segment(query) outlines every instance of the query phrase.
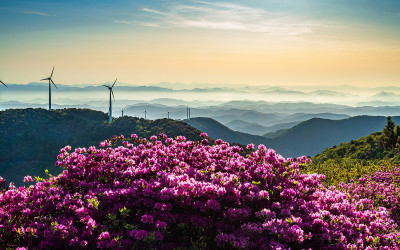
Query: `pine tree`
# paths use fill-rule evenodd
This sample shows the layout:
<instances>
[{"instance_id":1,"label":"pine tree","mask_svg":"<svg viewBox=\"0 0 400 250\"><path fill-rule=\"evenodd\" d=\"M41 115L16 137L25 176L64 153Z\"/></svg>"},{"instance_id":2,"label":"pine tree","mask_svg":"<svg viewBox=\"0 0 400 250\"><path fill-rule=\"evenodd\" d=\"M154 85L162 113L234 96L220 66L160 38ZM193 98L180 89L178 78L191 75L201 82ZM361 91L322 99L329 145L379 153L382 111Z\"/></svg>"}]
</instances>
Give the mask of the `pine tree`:
<instances>
[{"instance_id":1,"label":"pine tree","mask_svg":"<svg viewBox=\"0 0 400 250\"><path fill-rule=\"evenodd\" d=\"M397 137L395 131L395 124L390 116L388 117L387 118L387 123L382 131L382 143L385 150L393 150L396 145L397 139Z\"/></svg>"},{"instance_id":2,"label":"pine tree","mask_svg":"<svg viewBox=\"0 0 400 250\"><path fill-rule=\"evenodd\" d=\"M396 139L396 143L395 147L398 149L399 148L400 140L400 126L398 125L397 125L394 130L395 132Z\"/></svg>"}]
</instances>

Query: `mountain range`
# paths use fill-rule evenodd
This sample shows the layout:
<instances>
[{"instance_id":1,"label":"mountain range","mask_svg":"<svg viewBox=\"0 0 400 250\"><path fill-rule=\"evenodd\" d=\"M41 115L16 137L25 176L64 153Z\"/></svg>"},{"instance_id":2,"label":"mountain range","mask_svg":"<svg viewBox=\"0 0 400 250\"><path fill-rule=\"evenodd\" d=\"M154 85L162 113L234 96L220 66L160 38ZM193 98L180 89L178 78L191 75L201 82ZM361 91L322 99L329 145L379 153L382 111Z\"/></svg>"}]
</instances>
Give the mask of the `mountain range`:
<instances>
[{"instance_id":1,"label":"mountain range","mask_svg":"<svg viewBox=\"0 0 400 250\"><path fill-rule=\"evenodd\" d=\"M143 118L146 109L146 118L154 120L170 117L175 120L187 119L187 108L190 107L191 117L209 117L221 123L234 131L273 138L280 135L288 129L304 121L314 118L320 118L336 120L362 115L377 116L394 116L400 114L400 88L392 86L373 88L369 88L350 86L274 86L270 85L260 86L255 86L220 84L202 84L164 83L145 85L129 85L125 83L117 82L115 93L116 100L113 104L113 113L114 117L121 117L123 108L125 115ZM104 112L108 112L108 94L105 88L99 84L64 85L56 83L60 88L52 90L53 108L57 109L72 108L83 108L96 110ZM0 109L41 108L48 108L48 85L35 82L28 84L16 84L8 83L9 88L0 89Z\"/></svg>"},{"instance_id":2,"label":"mountain range","mask_svg":"<svg viewBox=\"0 0 400 250\"><path fill-rule=\"evenodd\" d=\"M142 137L148 137L164 133L171 137L183 135L190 140L198 141L200 132L207 132L210 137L216 139L222 139L231 143L238 143L244 145L251 143L262 144L274 149L285 157L295 157L303 155L312 156L322 152L326 148L356 139L376 131L381 131L387 121L385 116L359 116L338 120L314 118L301 122L293 127L281 130L269 138L265 136L253 135L232 130L226 126L211 118L193 118L189 120L177 121L169 119L147 120L141 118L126 116L115 119L111 124L107 122L108 118L106 113L87 109L63 109L50 111L42 109L10 109L5 111L0 111L0 152L0 176L21 186L23 175L42 176L45 169L49 169L51 173L57 174L62 170L54 166L59 149L67 145L74 147L86 147L92 145L96 146L99 142L112 136L122 134L126 136L135 133ZM400 117L392 117L396 123L400 123ZM300 117L303 115L296 115L293 117Z\"/></svg>"},{"instance_id":3,"label":"mountain range","mask_svg":"<svg viewBox=\"0 0 400 250\"><path fill-rule=\"evenodd\" d=\"M210 118L193 118L189 120L185 120L188 124L202 131L206 132L213 138L217 139L219 138L229 142L235 142L243 144L247 144L251 143L258 144L263 144L270 148L274 149L285 157L297 157L302 155L313 156L321 152L326 148L338 145L344 142L348 142L370 134L377 131L381 131L386 124L387 118L383 116L357 116L339 120L334 120L318 118L313 118L309 120L302 122L295 126L280 133L270 139L265 136L257 136L231 130L222 124ZM394 122L399 123L400 117L393 117Z\"/></svg>"}]
</instances>

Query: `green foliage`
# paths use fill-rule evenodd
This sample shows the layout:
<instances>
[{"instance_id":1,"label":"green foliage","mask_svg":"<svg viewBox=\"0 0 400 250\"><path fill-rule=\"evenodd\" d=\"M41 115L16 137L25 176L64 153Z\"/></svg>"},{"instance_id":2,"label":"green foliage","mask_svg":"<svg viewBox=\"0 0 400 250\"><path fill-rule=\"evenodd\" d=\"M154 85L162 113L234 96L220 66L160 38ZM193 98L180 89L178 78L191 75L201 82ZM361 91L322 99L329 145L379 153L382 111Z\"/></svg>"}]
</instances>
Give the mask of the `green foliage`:
<instances>
[{"instance_id":1,"label":"green foliage","mask_svg":"<svg viewBox=\"0 0 400 250\"><path fill-rule=\"evenodd\" d=\"M320 174L324 174L327 178L323 182L325 186L336 185L341 182L351 182L358 179L363 176L380 170L382 166L391 169L400 163L400 148L397 143L400 132L400 127L395 125L391 117L387 117L387 123L382 132L376 132L348 143L343 143L338 146L325 149L322 153L316 156L312 159L313 163L308 165L305 172L315 172Z\"/></svg>"},{"instance_id":2,"label":"green foliage","mask_svg":"<svg viewBox=\"0 0 400 250\"><path fill-rule=\"evenodd\" d=\"M391 140L385 139L389 133L384 134L383 132L376 132L348 143L343 143L337 146L325 149L322 153L317 155L312 159L314 164L320 164L324 163L333 164L340 164L348 162L366 164L378 164L386 162L389 162L393 164L400 164L400 148L398 144L394 147L386 145L383 143ZM396 135L398 127L394 127L392 135Z\"/></svg>"},{"instance_id":3,"label":"green foliage","mask_svg":"<svg viewBox=\"0 0 400 250\"><path fill-rule=\"evenodd\" d=\"M382 131L382 136L381 138L383 146L385 149L386 150L391 150L396 146L397 138L395 130L395 124L390 116L388 117L387 118L387 123L383 130Z\"/></svg>"},{"instance_id":4,"label":"green foliage","mask_svg":"<svg viewBox=\"0 0 400 250\"><path fill-rule=\"evenodd\" d=\"M316 164L314 163L308 165L304 172L307 173L316 173L325 175L325 180L321 181L326 187L333 186L337 186L341 182L351 182L360 178L366 175L380 170L382 166L386 167L388 169L393 169L392 163L388 161L381 161L380 164L375 164L367 161L359 162L356 160L347 159L339 162L328 162Z\"/></svg>"}]
</instances>

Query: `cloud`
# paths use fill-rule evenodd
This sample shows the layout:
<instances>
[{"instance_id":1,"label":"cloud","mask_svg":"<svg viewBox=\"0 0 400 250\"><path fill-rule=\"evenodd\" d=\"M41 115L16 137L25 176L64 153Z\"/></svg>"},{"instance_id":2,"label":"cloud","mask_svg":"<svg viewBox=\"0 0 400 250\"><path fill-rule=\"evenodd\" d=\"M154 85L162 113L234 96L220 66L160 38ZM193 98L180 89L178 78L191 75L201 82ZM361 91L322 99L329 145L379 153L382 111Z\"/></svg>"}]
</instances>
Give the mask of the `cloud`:
<instances>
[{"instance_id":1,"label":"cloud","mask_svg":"<svg viewBox=\"0 0 400 250\"><path fill-rule=\"evenodd\" d=\"M161 10L157 9L143 8L141 10L149 14L148 16L154 26L159 27L172 26L182 28L194 28L216 30L226 30L248 32L264 33L274 35L295 36L310 33L312 33L314 29L322 27L329 27L321 22L319 22L293 17L279 13L270 12L260 8L256 8L225 2L212 2L196 0L183 4L171 4L165 9Z\"/></svg>"},{"instance_id":2,"label":"cloud","mask_svg":"<svg viewBox=\"0 0 400 250\"><path fill-rule=\"evenodd\" d=\"M134 21L118 20L113 20L114 23L123 24L132 25L134 24L147 27L159 27L159 24L155 23L153 23L139 22L134 20Z\"/></svg>"},{"instance_id":3,"label":"cloud","mask_svg":"<svg viewBox=\"0 0 400 250\"><path fill-rule=\"evenodd\" d=\"M152 27L160 27L160 25L156 23L139 23L143 26Z\"/></svg>"},{"instance_id":4,"label":"cloud","mask_svg":"<svg viewBox=\"0 0 400 250\"><path fill-rule=\"evenodd\" d=\"M168 13L165 13L157 10L146 8L142 8L143 11L156 14L161 15L169 16L168 15Z\"/></svg>"},{"instance_id":5,"label":"cloud","mask_svg":"<svg viewBox=\"0 0 400 250\"><path fill-rule=\"evenodd\" d=\"M0 10L4 10L10 12L19 13L35 15L41 16L45 16L52 17L57 16L55 15L43 12L32 11L24 10L13 9L5 8L1 8L0 6Z\"/></svg>"},{"instance_id":6,"label":"cloud","mask_svg":"<svg viewBox=\"0 0 400 250\"><path fill-rule=\"evenodd\" d=\"M42 12L28 11L18 11L21 13L36 15L43 16L57 16L55 15Z\"/></svg>"},{"instance_id":7,"label":"cloud","mask_svg":"<svg viewBox=\"0 0 400 250\"><path fill-rule=\"evenodd\" d=\"M136 21L132 21L118 20L114 20L113 19L114 23L127 24L132 24L136 23Z\"/></svg>"}]
</instances>

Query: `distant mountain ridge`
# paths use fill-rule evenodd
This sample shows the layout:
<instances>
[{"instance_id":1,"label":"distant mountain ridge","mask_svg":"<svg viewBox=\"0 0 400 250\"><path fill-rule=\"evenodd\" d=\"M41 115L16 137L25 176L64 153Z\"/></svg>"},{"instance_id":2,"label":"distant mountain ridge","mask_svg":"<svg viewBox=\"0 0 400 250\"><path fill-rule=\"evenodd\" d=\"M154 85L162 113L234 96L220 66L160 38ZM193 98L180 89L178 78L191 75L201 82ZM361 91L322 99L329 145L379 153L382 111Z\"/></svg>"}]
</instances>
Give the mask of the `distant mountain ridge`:
<instances>
[{"instance_id":1,"label":"distant mountain ridge","mask_svg":"<svg viewBox=\"0 0 400 250\"><path fill-rule=\"evenodd\" d=\"M211 118L201 117L196 117L198 118L193 118L189 120L184 120L187 124L198 129L199 130L207 133L211 137L215 139L221 139L227 141L227 142L244 144L244 145L252 143L257 144L262 144L266 138L260 136L248 134L240 132L234 131L215 120Z\"/></svg>"},{"instance_id":2,"label":"distant mountain ridge","mask_svg":"<svg viewBox=\"0 0 400 250\"><path fill-rule=\"evenodd\" d=\"M358 116L340 120L332 120L319 118L315 118L302 122L294 127L287 130L283 133L274 138L268 138L260 136L256 136L239 132L230 129L218 122L209 118L192 118L190 121L184 120L190 125L202 131L206 132L213 138L220 138L226 141L244 144L252 143L257 144L263 144L270 148L274 149L285 157L295 157L303 155L312 156L322 152L326 148L345 142L351 141L370 134L374 132L382 130L385 125L387 118L383 116ZM400 123L400 117L392 117L396 123Z\"/></svg>"}]
</instances>

